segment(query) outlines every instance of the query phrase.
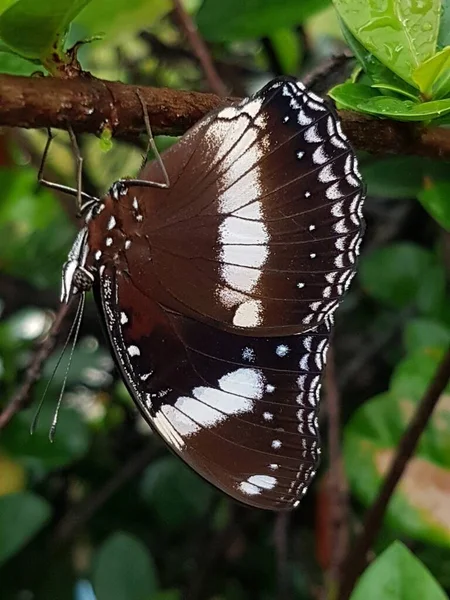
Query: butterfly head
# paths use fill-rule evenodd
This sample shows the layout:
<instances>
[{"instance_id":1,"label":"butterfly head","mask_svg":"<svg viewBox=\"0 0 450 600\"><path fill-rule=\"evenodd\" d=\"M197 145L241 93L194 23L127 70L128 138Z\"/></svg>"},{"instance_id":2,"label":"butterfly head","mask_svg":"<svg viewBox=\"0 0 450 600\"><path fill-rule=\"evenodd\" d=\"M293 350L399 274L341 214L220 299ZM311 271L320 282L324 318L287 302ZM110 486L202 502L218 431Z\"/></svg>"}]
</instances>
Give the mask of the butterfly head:
<instances>
[{"instance_id":1,"label":"butterfly head","mask_svg":"<svg viewBox=\"0 0 450 600\"><path fill-rule=\"evenodd\" d=\"M92 287L94 280L94 269L86 264L90 250L88 240L88 226L91 220L101 213L104 208L104 203L95 198L84 203L80 209L80 216L84 218L85 224L78 234L68 255L67 261L63 264L62 276L61 302L67 303L76 295L87 291Z\"/></svg>"},{"instance_id":2,"label":"butterfly head","mask_svg":"<svg viewBox=\"0 0 450 600\"><path fill-rule=\"evenodd\" d=\"M89 248L87 240L88 236L88 232L87 227L83 227L78 234L72 247L69 253L67 261L63 264L62 275L61 303L69 303L73 296L88 290L91 288L94 281L94 275L91 269L86 267L86 260L89 253Z\"/></svg>"}]
</instances>

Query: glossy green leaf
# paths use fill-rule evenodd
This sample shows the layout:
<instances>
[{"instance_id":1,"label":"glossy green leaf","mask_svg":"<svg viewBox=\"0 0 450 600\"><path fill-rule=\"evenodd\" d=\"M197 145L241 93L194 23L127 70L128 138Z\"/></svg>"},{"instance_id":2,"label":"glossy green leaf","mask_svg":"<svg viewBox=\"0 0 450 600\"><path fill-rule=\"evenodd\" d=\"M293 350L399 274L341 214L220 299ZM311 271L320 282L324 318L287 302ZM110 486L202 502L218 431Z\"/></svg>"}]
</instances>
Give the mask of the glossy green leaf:
<instances>
[{"instance_id":1,"label":"glossy green leaf","mask_svg":"<svg viewBox=\"0 0 450 600\"><path fill-rule=\"evenodd\" d=\"M359 273L361 284L365 292L380 302L393 307L399 308L416 303L419 292L423 284L425 273L436 263L432 253L416 245L408 243L398 243L390 246L378 249L362 258Z\"/></svg>"},{"instance_id":2,"label":"glossy green leaf","mask_svg":"<svg viewBox=\"0 0 450 600\"><path fill-rule=\"evenodd\" d=\"M450 45L450 0L442 0L441 5L441 12L440 27L438 39L438 47L442 49Z\"/></svg>"},{"instance_id":3,"label":"glossy green leaf","mask_svg":"<svg viewBox=\"0 0 450 600\"><path fill-rule=\"evenodd\" d=\"M152 559L143 543L133 536L123 533L115 533L106 540L99 550L94 563L93 584L97 600L151 600L158 588L156 572Z\"/></svg>"},{"instance_id":4,"label":"glossy green leaf","mask_svg":"<svg viewBox=\"0 0 450 600\"><path fill-rule=\"evenodd\" d=\"M444 228L450 231L450 181L444 181L440 182L428 181L426 187L418 193L418 198L423 206L436 221Z\"/></svg>"},{"instance_id":5,"label":"glossy green leaf","mask_svg":"<svg viewBox=\"0 0 450 600\"><path fill-rule=\"evenodd\" d=\"M11 494L0 497L0 563L2 563L21 549L48 521L50 517L51 511L49 504L44 500L35 494L28 492Z\"/></svg>"},{"instance_id":6,"label":"glossy green leaf","mask_svg":"<svg viewBox=\"0 0 450 600\"><path fill-rule=\"evenodd\" d=\"M410 98L416 100L418 96L418 91L384 65L358 41L348 28L343 20L340 20L342 31L346 40L354 54L372 83L371 87L382 90L387 90Z\"/></svg>"},{"instance_id":7,"label":"glossy green leaf","mask_svg":"<svg viewBox=\"0 0 450 600\"><path fill-rule=\"evenodd\" d=\"M281 7L279 0L229 0L225 2L214 0L204 0L197 15L197 24L203 36L210 41L226 41L259 37L271 34L282 28L301 24L310 16L321 10L329 4L330 0L284 0Z\"/></svg>"},{"instance_id":8,"label":"glossy green leaf","mask_svg":"<svg viewBox=\"0 0 450 600\"><path fill-rule=\"evenodd\" d=\"M152 462L146 470L142 482L141 492L143 498L152 509L157 517L165 526L178 530L194 519L200 519L208 509L212 493L212 488L202 480L190 469L180 461L170 456Z\"/></svg>"},{"instance_id":9,"label":"glossy green leaf","mask_svg":"<svg viewBox=\"0 0 450 600\"><path fill-rule=\"evenodd\" d=\"M387 67L403 79L413 85L412 73L417 66L432 56L435 52L439 28L440 10L440 0L424 0L420 2L405 2L401 0L396 0L386 3L381 0L369 0L362 3L351 0L333 0L335 7L351 32L368 51L375 56Z\"/></svg>"},{"instance_id":10,"label":"glossy green leaf","mask_svg":"<svg viewBox=\"0 0 450 600\"><path fill-rule=\"evenodd\" d=\"M450 46L448 46L417 67L413 73L413 79L423 94L435 98L444 98L450 94Z\"/></svg>"},{"instance_id":11,"label":"glossy green leaf","mask_svg":"<svg viewBox=\"0 0 450 600\"><path fill-rule=\"evenodd\" d=\"M11 50L29 59L40 59L46 57L53 49L60 50L63 43L65 34L71 22L84 6L92 0L47 0L40 2L33 0L19 0L0 15L0 38Z\"/></svg>"},{"instance_id":12,"label":"glossy green leaf","mask_svg":"<svg viewBox=\"0 0 450 600\"><path fill-rule=\"evenodd\" d=\"M116 44L118 40L129 33L151 26L172 9L172 0L95 0L89 3L75 20L76 25L86 32L86 35L96 35L100 33L105 34L105 42L111 41Z\"/></svg>"},{"instance_id":13,"label":"glossy green leaf","mask_svg":"<svg viewBox=\"0 0 450 600\"><path fill-rule=\"evenodd\" d=\"M330 90L329 94L335 101L339 108L343 108L357 111L381 117L404 121L429 121L450 113L450 99L445 99L426 102L415 102L409 99L405 99L383 96L378 93L375 89L363 84L346 83L337 86Z\"/></svg>"},{"instance_id":14,"label":"glossy green leaf","mask_svg":"<svg viewBox=\"0 0 450 600\"><path fill-rule=\"evenodd\" d=\"M420 598L424 600L448 600L443 590L425 566L401 543L397 541L392 544L368 567L359 580L351 596L351 600L410 600L416 600Z\"/></svg>"}]
</instances>

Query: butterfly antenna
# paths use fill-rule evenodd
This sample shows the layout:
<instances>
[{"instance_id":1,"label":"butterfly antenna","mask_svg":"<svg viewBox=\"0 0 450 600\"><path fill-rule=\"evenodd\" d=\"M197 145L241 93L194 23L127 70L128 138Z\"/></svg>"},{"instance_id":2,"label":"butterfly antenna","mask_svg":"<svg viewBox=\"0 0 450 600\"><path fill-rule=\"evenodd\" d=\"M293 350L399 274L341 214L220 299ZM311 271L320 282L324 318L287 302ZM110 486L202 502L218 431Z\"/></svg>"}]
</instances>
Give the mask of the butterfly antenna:
<instances>
[{"instance_id":1,"label":"butterfly antenna","mask_svg":"<svg viewBox=\"0 0 450 600\"><path fill-rule=\"evenodd\" d=\"M50 429L49 436L50 443L54 441L59 412L67 382L73 356L80 330L85 302L85 294L83 293L79 304L75 321L77 324L75 332L68 362L66 369L62 386L55 411Z\"/></svg>"},{"instance_id":2,"label":"butterfly antenna","mask_svg":"<svg viewBox=\"0 0 450 600\"><path fill-rule=\"evenodd\" d=\"M82 314L81 314L84 308L84 293L77 308L75 317L58 359L46 386L37 408L30 427L30 433L32 436L35 432L43 404L49 388L59 367L60 364L70 340L75 329L77 326L77 333L75 337L75 342L79 329L79 323L81 320ZM73 353L73 348L72 350L71 357Z\"/></svg>"}]
</instances>

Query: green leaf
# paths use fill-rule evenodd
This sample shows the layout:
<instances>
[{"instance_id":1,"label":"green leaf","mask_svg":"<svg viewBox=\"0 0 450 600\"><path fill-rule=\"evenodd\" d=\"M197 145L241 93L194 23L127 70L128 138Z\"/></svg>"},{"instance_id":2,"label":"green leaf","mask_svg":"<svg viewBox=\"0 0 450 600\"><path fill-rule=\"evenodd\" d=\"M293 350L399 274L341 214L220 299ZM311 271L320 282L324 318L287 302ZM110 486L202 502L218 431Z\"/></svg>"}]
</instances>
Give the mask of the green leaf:
<instances>
[{"instance_id":1,"label":"green leaf","mask_svg":"<svg viewBox=\"0 0 450 600\"><path fill-rule=\"evenodd\" d=\"M413 73L413 79L418 86L421 92L429 97L438 98L443 98L450 94L450 46L448 46L417 67Z\"/></svg>"},{"instance_id":2,"label":"green leaf","mask_svg":"<svg viewBox=\"0 0 450 600\"><path fill-rule=\"evenodd\" d=\"M423 182L426 177L433 179L442 179L447 177L450 170L450 163L428 159L422 157L402 156L391 156L384 158L371 157L360 162L360 169L368 188L368 195L392 199L415 198L423 188Z\"/></svg>"},{"instance_id":3,"label":"green leaf","mask_svg":"<svg viewBox=\"0 0 450 600\"><path fill-rule=\"evenodd\" d=\"M49 504L44 500L38 496L29 492L11 494L0 497L0 564L20 550L48 521L50 517L51 511Z\"/></svg>"},{"instance_id":4,"label":"green leaf","mask_svg":"<svg viewBox=\"0 0 450 600\"><path fill-rule=\"evenodd\" d=\"M275 52L282 69L282 73L292 73L297 71L301 63L302 53L302 48L300 39L297 33L291 29L282 29L274 32L270 35L270 39Z\"/></svg>"},{"instance_id":5,"label":"green leaf","mask_svg":"<svg viewBox=\"0 0 450 600\"><path fill-rule=\"evenodd\" d=\"M399 77L384 65L372 54L355 38L342 19L339 19L344 36L354 54L372 83L371 87L396 93L410 98L416 100L418 96L417 90Z\"/></svg>"},{"instance_id":6,"label":"green leaf","mask_svg":"<svg viewBox=\"0 0 450 600\"><path fill-rule=\"evenodd\" d=\"M143 497L153 510L160 521L167 527L178 530L195 519L199 519L204 516L209 506L212 493L212 488L190 469L180 461L171 456L167 456L153 462L146 470L143 477L141 491Z\"/></svg>"},{"instance_id":7,"label":"green leaf","mask_svg":"<svg viewBox=\"0 0 450 600\"><path fill-rule=\"evenodd\" d=\"M35 0L19 0L0 15L0 37L9 48L20 55L29 59L42 59L51 53L52 49L60 51L63 43L65 34L70 23L83 7L88 4L91 0L47 0L39 2Z\"/></svg>"},{"instance_id":8,"label":"green leaf","mask_svg":"<svg viewBox=\"0 0 450 600\"><path fill-rule=\"evenodd\" d=\"M156 573L152 559L143 543L135 537L120 532L111 535L100 548L95 559L93 578L93 584L97 600L149 600L154 597L158 587Z\"/></svg>"},{"instance_id":9,"label":"green leaf","mask_svg":"<svg viewBox=\"0 0 450 600\"><path fill-rule=\"evenodd\" d=\"M435 52L439 28L440 10L440 0L424 0L420 2L404 2L400 0L394 0L388 3L381 3L377 0L370 0L362 3L355 0L332 0L339 14L351 32L368 51L375 56L388 68L410 84L414 85L412 74L415 68L424 61L431 57Z\"/></svg>"},{"instance_id":10,"label":"green leaf","mask_svg":"<svg viewBox=\"0 0 450 600\"><path fill-rule=\"evenodd\" d=\"M10 52L0 51L0 73L6 74L21 75L28 76L37 71L42 71L42 69L30 61Z\"/></svg>"},{"instance_id":11,"label":"green leaf","mask_svg":"<svg viewBox=\"0 0 450 600\"><path fill-rule=\"evenodd\" d=\"M24 463L28 466L47 469L64 466L86 454L89 446L89 432L85 423L79 414L72 409L62 406L59 416L54 443L49 442L49 429L54 412L54 405L49 398L42 408L35 433L31 436L30 431L31 422L35 414L35 408L18 414L2 434L2 448L10 455ZM39 398L37 390L34 394ZM40 386L41 394L44 389Z\"/></svg>"},{"instance_id":12,"label":"green leaf","mask_svg":"<svg viewBox=\"0 0 450 600\"><path fill-rule=\"evenodd\" d=\"M438 40L438 44L439 48L443 48L450 45L450 0L442 0L441 12L440 27Z\"/></svg>"},{"instance_id":13,"label":"green leaf","mask_svg":"<svg viewBox=\"0 0 450 600\"><path fill-rule=\"evenodd\" d=\"M415 352L419 350L423 350L428 353L432 352L436 347L441 348L445 348L450 342L450 328L437 322L427 319L419 318L408 321L404 334L404 341L406 349L410 353Z\"/></svg>"},{"instance_id":14,"label":"green leaf","mask_svg":"<svg viewBox=\"0 0 450 600\"><path fill-rule=\"evenodd\" d=\"M111 41L117 46L117 40L132 32L142 29L144 24L149 27L172 9L172 0L96 0L87 5L75 20L75 24L84 30L87 35L105 34L105 42Z\"/></svg>"},{"instance_id":15,"label":"green leaf","mask_svg":"<svg viewBox=\"0 0 450 600\"><path fill-rule=\"evenodd\" d=\"M413 377L410 381L410 395L405 387L396 385L396 390L372 398L355 412L344 431L344 461L352 491L366 507L373 502L397 450L402 434L415 411L420 394L416 394L415 383L422 390L426 389L442 356L432 359L423 352L408 367L408 374ZM386 525L412 538L450 547L450 517L448 511L448 489L450 485L450 396L448 392L442 395L422 437L416 454L409 464L389 504L386 519ZM425 373L420 361L425 359L429 362Z\"/></svg>"},{"instance_id":16,"label":"green leaf","mask_svg":"<svg viewBox=\"0 0 450 600\"><path fill-rule=\"evenodd\" d=\"M401 308L415 303L422 285L425 274L434 264L435 259L431 252L411 243L398 243L384 248L378 249L367 255L361 261L359 275L363 289L375 299L391 307Z\"/></svg>"},{"instance_id":17,"label":"green leaf","mask_svg":"<svg viewBox=\"0 0 450 600\"><path fill-rule=\"evenodd\" d=\"M410 600L416 600L420 598L424 600L448 600L447 596L428 570L402 543L396 541L389 546L364 572L351 596L351 600Z\"/></svg>"},{"instance_id":18,"label":"green leaf","mask_svg":"<svg viewBox=\"0 0 450 600\"><path fill-rule=\"evenodd\" d=\"M12 169L0 168L0 187L3 193L0 209L0 259L2 268L5 272L24 278L37 287L46 288L52 285L59 286L61 267L67 255L71 240L75 235L75 230L54 194L38 186L35 170L22 167Z\"/></svg>"},{"instance_id":19,"label":"green leaf","mask_svg":"<svg viewBox=\"0 0 450 600\"><path fill-rule=\"evenodd\" d=\"M361 112L385 118L390 118L402 121L429 121L450 113L450 99L437 100L428 102L413 102L412 100L389 97L380 95L377 91L367 85L351 83L345 83L337 86L330 90L329 94L337 103L338 107Z\"/></svg>"},{"instance_id":20,"label":"green leaf","mask_svg":"<svg viewBox=\"0 0 450 600\"><path fill-rule=\"evenodd\" d=\"M226 2L214 0L204 0L197 15L197 23L201 33L209 41L226 41L259 37L271 34L282 28L299 25L312 15L321 10L329 4L330 0L284 0L281 7L279 0L227 0Z\"/></svg>"},{"instance_id":21,"label":"green leaf","mask_svg":"<svg viewBox=\"0 0 450 600\"><path fill-rule=\"evenodd\" d=\"M424 189L419 192L418 197L421 203L431 216L445 229L450 230L450 181L434 182L428 180Z\"/></svg>"}]
</instances>

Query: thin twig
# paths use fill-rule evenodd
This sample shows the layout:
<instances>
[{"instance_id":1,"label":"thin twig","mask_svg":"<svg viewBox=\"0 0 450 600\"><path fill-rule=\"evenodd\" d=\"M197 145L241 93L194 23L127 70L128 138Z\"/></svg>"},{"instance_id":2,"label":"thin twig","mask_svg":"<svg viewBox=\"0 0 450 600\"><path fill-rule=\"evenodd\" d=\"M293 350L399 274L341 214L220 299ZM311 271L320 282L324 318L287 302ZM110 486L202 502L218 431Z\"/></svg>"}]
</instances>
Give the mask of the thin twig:
<instances>
[{"instance_id":1,"label":"thin twig","mask_svg":"<svg viewBox=\"0 0 450 600\"><path fill-rule=\"evenodd\" d=\"M328 530L330 553L330 563L327 576L329 589L335 588L339 580L343 562L347 553L349 536L348 515L348 487L343 464L340 439L341 432L340 413L340 402L335 365L333 345L330 345L327 357L327 363L325 373L326 397L328 417L329 449L329 465L328 492L330 508Z\"/></svg>"},{"instance_id":2,"label":"thin twig","mask_svg":"<svg viewBox=\"0 0 450 600\"><path fill-rule=\"evenodd\" d=\"M386 510L393 493L407 466L408 462L411 458L422 434L442 393L450 380L450 347L446 353L434 376L400 442L396 453L376 499L365 515L362 532L354 544L345 561L341 583L338 596L338 600L348 600L358 578L367 564L367 555L381 527Z\"/></svg>"},{"instance_id":3,"label":"thin twig","mask_svg":"<svg viewBox=\"0 0 450 600\"><path fill-rule=\"evenodd\" d=\"M11 420L16 413L28 407L31 401L31 389L41 376L43 364L47 359L55 346L58 335L61 329L61 325L70 310L70 304L61 304L56 314L54 322L45 340L37 350L33 356L32 362L27 369L25 374L23 383L11 400L0 414L0 430L4 428Z\"/></svg>"},{"instance_id":4,"label":"thin twig","mask_svg":"<svg viewBox=\"0 0 450 600\"><path fill-rule=\"evenodd\" d=\"M276 552L277 572L277 600L288 600L289 594L288 560L288 532L290 516L289 512L281 512L275 515L274 534L274 543Z\"/></svg>"},{"instance_id":5,"label":"thin twig","mask_svg":"<svg viewBox=\"0 0 450 600\"><path fill-rule=\"evenodd\" d=\"M69 122L75 132L99 133L108 127L115 136L134 137L143 132L145 127L142 117L142 108L138 99L135 86L85 77L67 80L47 77L32 78L7 75L0 75L0 126L10 126L28 128L55 128L66 129ZM450 130L437 127L426 128L414 123L406 123L380 119L373 119L367 116L347 111L339 111L343 128L355 148L379 154L397 154L425 156L450 160ZM154 134L178 134L183 133L211 110L238 101L240 98L222 98L217 95L139 86L141 95L147 107Z\"/></svg>"},{"instance_id":6,"label":"thin twig","mask_svg":"<svg viewBox=\"0 0 450 600\"><path fill-rule=\"evenodd\" d=\"M192 576L188 582L183 594L183 600L203 600L208 597L206 587L210 580L211 573L214 573L217 565L220 561L225 559L230 548L240 534L240 529L239 514L234 504L230 503L229 506L230 513L229 520L226 526L218 531L213 533L208 542L205 543L202 549L201 558L197 563L197 568L192 572Z\"/></svg>"},{"instance_id":7,"label":"thin twig","mask_svg":"<svg viewBox=\"0 0 450 600\"><path fill-rule=\"evenodd\" d=\"M194 22L189 14L185 9L181 0L173 0L174 9L176 17L179 23L179 26L185 35L202 68L208 83L210 89L219 96L224 97L227 95L227 89L217 72L212 59L211 55Z\"/></svg>"},{"instance_id":8,"label":"thin twig","mask_svg":"<svg viewBox=\"0 0 450 600\"><path fill-rule=\"evenodd\" d=\"M126 463L101 487L72 509L59 523L53 536L53 543L58 546L70 540L77 531L88 522L101 507L121 488L128 482L142 472L154 458L156 453L155 448L153 444L148 444L139 452L130 457Z\"/></svg>"}]
</instances>

